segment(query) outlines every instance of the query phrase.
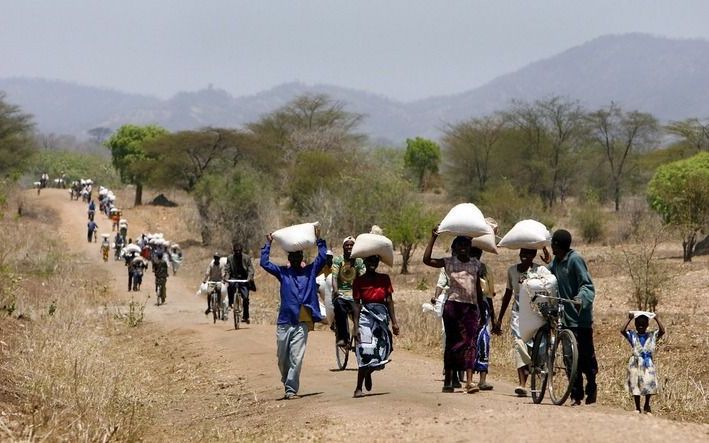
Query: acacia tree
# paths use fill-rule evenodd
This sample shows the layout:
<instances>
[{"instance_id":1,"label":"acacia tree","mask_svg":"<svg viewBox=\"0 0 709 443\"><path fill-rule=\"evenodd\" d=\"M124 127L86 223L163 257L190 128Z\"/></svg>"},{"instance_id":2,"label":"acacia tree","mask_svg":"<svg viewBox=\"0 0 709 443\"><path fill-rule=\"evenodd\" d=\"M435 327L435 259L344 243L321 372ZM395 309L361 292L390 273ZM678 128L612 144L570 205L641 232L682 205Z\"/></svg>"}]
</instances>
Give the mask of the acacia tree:
<instances>
[{"instance_id":1,"label":"acacia tree","mask_svg":"<svg viewBox=\"0 0 709 443\"><path fill-rule=\"evenodd\" d=\"M200 218L202 242L206 245L211 243L215 219L213 215L217 214L212 206L219 200L214 196L228 187L240 182L229 179L220 180L216 178L219 174L223 177L231 176L230 171L252 156L252 145L247 134L236 130L217 128L206 128L196 131L180 131L149 140L142 145L146 158L135 166L141 176L146 177L146 182L154 186L183 190L191 194L195 201ZM207 176L211 176L210 183L224 187L215 189L211 186L205 186L201 183ZM215 224L222 226L222 222ZM241 214L233 214L237 217Z\"/></svg>"},{"instance_id":2,"label":"acacia tree","mask_svg":"<svg viewBox=\"0 0 709 443\"><path fill-rule=\"evenodd\" d=\"M5 101L5 93L0 91L0 178L4 178L9 176L15 179L26 168L31 157L36 151L36 146L33 140L32 134L34 129L34 124L32 120L32 116L23 112L20 107L9 103Z\"/></svg>"},{"instance_id":3,"label":"acacia tree","mask_svg":"<svg viewBox=\"0 0 709 443\"><path fill-rule=\"evenodd\" d=\"M655 117L650 114L636 111L625 112L614 103L607 107L589 114L587 118L589 125L590 135L595 144L602 149L610 168L615 206L615 210L619 211L622 188L626 178L627 168L635 153L646 150L656 144L658 131L658 123Z\"/></svg>"},{"instance_id":4,"label":"acacia tree","mask_svg":"<svg viewBox=\"0 0 709 443\"><path fill-rule=\"evenodd\" d=\"M684 142L695 148L698 151L709 151L709 122L701 121L697 118L691 118L680 121L675 121L665 126L665 130L671 134L677 135L682 138Z\"/></svg>"},{"instance_id":5,"label":"acacia tree","mask_svg":"<svg viewBox=\"0 0 709 443\"><path fill-rule=\"evenodd\" d=\"M517 101L510 112L505 113L506 117L519 132L521 136L521 148L524 158L523 166L528 174L527 182L535 185L528 190L540 193L547 207L553 206L559 197L563 202L577 173L575 166L576 155L582 146L586 131L584 111L577 101L570 101L557 96L549 99L536 101L532 104Z\"/></svg>"},{"instance_id":6,"label":"acacia tree","mask_svg":"<svg viewBox=\"0 0 709 443\"><path fill-rule=\"evenodd\" d=\"M478 193L485 191L490 178L492 154L498 146L504 133L505 125L504 117L500 114L473 119L449 126L445 131L443 139L444 151L446 155L446 174L452 190L463 190L461 197L470 198L469 191L475 189Z\"/></svg>"},{"instance_id":7,"label":"acacia tree","mask_svg":"<svg viewBox=\"0 0 709 443\"><path fill-rule=\"evenodd\" d=\"M409 274L408 266L411 256L416 250L430 235L431 226L435 226L435 218L431 212L426 210L420 202L408 200L398 211L394 211L389 214L388 219L384 226L385 232L399 250L402 256L401 274Z\"/></svg>"},{"instance_id":8,"label":"acacia tree","mask_svg":"<svg viewBox=\"0 0 709 443\"><path fill-rule=\"evenodd\" d=\"M709 152L702 152L690 158L666 164L658 168L648 187L648 197L651 207L660 214L664 222L678 230L682 235L683 257L685 262L691 261L698 233L706 230L709 225Z\"/></svg>"},{"instance_id":9,"label":"acacia tree","mask_svg":"<svg viewBox=\"0 0 709 443\"><path fill-rule=\"evenodd\" d=\"M134 205L138 206L142 204L142 199L143 185L146 180L148 172L141 164L150 159L146 154L143 148L144 143L168 133L166 129L155 125L139 126L130 124L121 126L109 139L105 141L105 146L111 150L113 166L119 171L121 181L126 184L134 184L136 187Z\"/></svg>"},{"instance_id":10,"label":"acacia tree","mask_svg":"<svg viewBox=\"0 0 709 443\"><path fill-rule=\"evenodd\" d=\"M411 172L415 179L417 187L422 191L426 189L426 183L429 176L438 172L438 168L441 157L440 147L434 141L419 137L413 139L406 139L406 145L407 145L404 156L404 162L405 168Z\"/></svg>"}]
</instances>

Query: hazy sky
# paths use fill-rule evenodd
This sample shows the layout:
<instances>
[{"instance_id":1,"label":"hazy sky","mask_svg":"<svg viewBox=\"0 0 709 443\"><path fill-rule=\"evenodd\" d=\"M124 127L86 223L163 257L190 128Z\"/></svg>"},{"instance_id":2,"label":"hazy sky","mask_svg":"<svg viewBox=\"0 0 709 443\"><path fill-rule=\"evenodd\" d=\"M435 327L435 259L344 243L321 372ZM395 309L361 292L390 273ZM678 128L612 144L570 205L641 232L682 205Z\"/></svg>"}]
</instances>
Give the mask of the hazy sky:
<instances>
[{"instance_id":1,"label":"hazy sky","mask_svg":"<svg viewBox=\"0 0 709 443\"><path fill-rule=\"evenodd\" d=\"M44 77L167 97L178 91L200 89L211 83L236 95L251 94L288 81L332 84L361 89L404 100L458 92L481 85L497 76L605 34L639 32L671 37L709 39L709 0L654 0L471 0L467 1L405 0L84 0L0 0L0 77L21 76Z\"/></svg>"}]
</instances>

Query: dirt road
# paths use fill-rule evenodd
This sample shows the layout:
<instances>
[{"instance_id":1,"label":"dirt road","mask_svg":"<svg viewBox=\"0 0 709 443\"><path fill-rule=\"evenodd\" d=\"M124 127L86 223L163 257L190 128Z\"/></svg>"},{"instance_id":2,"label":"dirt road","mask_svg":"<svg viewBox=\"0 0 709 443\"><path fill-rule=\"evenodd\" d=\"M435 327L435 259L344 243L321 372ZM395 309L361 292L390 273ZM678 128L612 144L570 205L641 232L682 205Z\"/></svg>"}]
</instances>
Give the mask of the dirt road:
<instances>
[{"instance_id":1,"label":"dirt road","mask_svg":"<svg viewBox=\"0 0 709 443\"><path fill-rule=\"evenodd\" d=\"M394 350L392 363L374 375L374 390L363 399L352 399L356 371L333 372L335 364L332 333L325 330L310 333L301 382L302 400L278 401L283 393L275 357L275 326L247 325L235 332L231 322L214 324L203 313L205 302L194 295L197 282L185 280L179 275L168 280L168 304L158 307L151 301L146 308L146 328L155 328L184 351L179 358L195 359L190 363L227 372L240 380L238 393L233 394L237 412L224 411L236 428L253 428L246 434L274 440L310 439L339 441L357 439L380 441L403 440L471 441L478 439L489 441L630 441L640 438L647 441L709 441L709 426L677 422L599 406L557 407L548 403L533 405L530 399L520 399L512 395L513 386L495 379L493 367L490 379L496 387L493 391L469 395L461 393L441 394L441 362L398 350ZM99 245L86 242L86 205L69 201L66 191L47 189L38 197L29 193L27 197L56 210L60 217L59 232L72 250L96 261L100 260ZM211 405L187 393L182 404L160 419L166 426L156 430L156 440L187 440L189 419ZM104 265L115 294L127 294L127 273L122 263L111 260ZM109 232L110 224L102 215L96 215L101 232ZM129 215L131 233L140 232L143 226ZM154 283L149 271L144 282L144 295Z\"/></svg>"}]
</instances>

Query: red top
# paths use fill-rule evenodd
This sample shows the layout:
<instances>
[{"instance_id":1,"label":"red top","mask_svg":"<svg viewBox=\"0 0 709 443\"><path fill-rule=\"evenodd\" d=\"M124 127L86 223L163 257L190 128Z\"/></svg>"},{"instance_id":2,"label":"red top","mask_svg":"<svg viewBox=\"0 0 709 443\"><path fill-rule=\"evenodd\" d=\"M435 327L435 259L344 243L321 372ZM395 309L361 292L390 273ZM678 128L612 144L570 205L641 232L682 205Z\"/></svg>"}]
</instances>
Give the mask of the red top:
<instances>
[{"instance_id":1,"label":"red top","mask_svg":"<svg viewBox=\"0 0 709 443\"><path fill-rule=\"evenodd\" d=\"M363 303L383 303L388 295L393 294L393 288L389 276L385 274L376 273L374 278L371 279L364 275L355 279L353 285L353 296L354 300L362 300Z\"/></svg>"}]
</instances>

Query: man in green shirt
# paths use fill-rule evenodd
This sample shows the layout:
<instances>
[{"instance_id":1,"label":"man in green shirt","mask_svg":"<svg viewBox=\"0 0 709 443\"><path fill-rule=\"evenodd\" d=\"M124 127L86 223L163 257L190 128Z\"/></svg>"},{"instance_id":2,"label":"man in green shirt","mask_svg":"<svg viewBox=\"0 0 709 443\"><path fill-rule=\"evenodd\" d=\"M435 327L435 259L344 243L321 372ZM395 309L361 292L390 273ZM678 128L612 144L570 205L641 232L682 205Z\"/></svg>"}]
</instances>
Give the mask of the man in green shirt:
<instances>
[{"instance_id":1,"label":"man in green shirt","mask_svg":"<svg viewBox=\"0 0 709 443\"><path fill-rule=\"evenodd\" d=\"M593 341L593 303L595 296L595 289L586 264L581 255L570 247L572 239L571 234L567 231L562 229L554 232L551 243L554 259L550 266L550 271L557 277L559 297L581 301L581 306L578 310L567 304L565 311L564 325L573 332L577 339L579 355L578 371L571 393L573 405L580 405L584 397L583 374L586 378L585 399L586 404L595 403L597 391L596 376L598 370Z\"/></svg>"},{"instance_id":2,"label":"man in green shirt","mask_svg":"<svg viewBox=\"0 0 709 443\"><path fill-rule=\"evenodd\" d=\"M333 304L335 317L336 337L338 346L344 346L350 342L350 336L348 322L348 317L354 310L354 302L352 294L352 285L356 277L364 274L366 270L363 260L360 258L352 258L350 255L355 242L353 237L349 236L343 240L343 255L333 259L332 270L333 298Z\"/></svg>"}]
</instances>

